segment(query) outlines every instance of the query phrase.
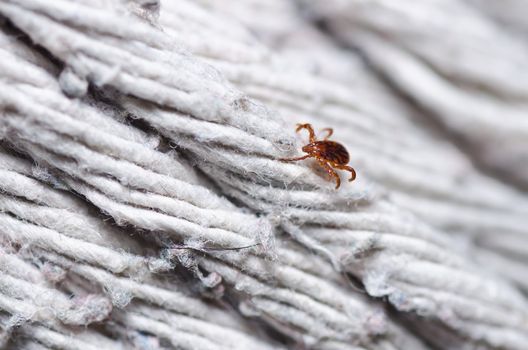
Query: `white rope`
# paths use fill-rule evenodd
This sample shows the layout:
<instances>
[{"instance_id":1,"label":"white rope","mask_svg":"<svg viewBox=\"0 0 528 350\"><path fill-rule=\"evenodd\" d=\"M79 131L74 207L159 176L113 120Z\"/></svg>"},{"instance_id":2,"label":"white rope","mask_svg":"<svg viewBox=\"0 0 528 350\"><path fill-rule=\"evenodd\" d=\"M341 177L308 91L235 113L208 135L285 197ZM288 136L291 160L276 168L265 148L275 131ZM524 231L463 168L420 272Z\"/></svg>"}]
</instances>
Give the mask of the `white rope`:
<instances>
[{"instance_id":1,"label":"white rope","mask_svg":"<svg viewBox=\"0 0 528 350\"><path fill-rule=\"evenodd\" d=\"M61 231L53 234L59 235L60 245L50 247L50 240L46 239L40 246L31 240L25 251L18 254L3 252L0 256L1 262L0 289L4 298L11 298L2 303L2 309L12 314L14 320L25 320L49 322L51 314L63 324L88 324L105 319L111 310L110 303L100 294L82 297L87 301L82 303L68 298L61 292L51 287L47 281L61 282L76 275L99 286L117 307L123 308L133 299L142 300L176 312L189 315L188 322L182 322L182 327L190 327L187 323L193 324L194 318L202 319L202 326L210 322L217 323L216 329L223 327L232 336L225 339L234 345L233 339L246 339L245 345L237 345L236 349L254 344L250 347L268 348L249 337L244 337L238 329L238 322L218 310L214 310L197 299L177 291L182 289L175 284L165 288L147 271L142 271L139 276L136 268L134 278L120 277L100 269L97 265L107 268L112 268L108 258L89 260L95 265L86 265L79 262L84 259L86 248L81 243L72 245L70 250L66 244L73 227L58 227L56 222L40 221L39 225ZM27 231L22 220L38 220L45 213L53 217L60 214L65 217L72 216L89 226L93 218L86 214L80 215L65 209L60 209L36 204L32 204L31 210L20 210L22 208L5 205L1 211L19 217L10 219L5 214L0 221L5 225L10 222L18 227L18 232ZM100 223L97 228L96 243L111 243L117 234L126 241L126 235ZM162 267L163 262L151 258L146 265L155 272L171 266ZM3 197L2 204L18 204L26 207L30 205L7 195ZM125 246L121 245L112 253L126 260L130 260L130 255L121 250ZM17 243L18 237L6 235L10 232L2 228L2 239L8 239L12 243ZM20 259L21 256L31 262L36 261L41 265L39 270ZM90 249L93 255L99 246L102 251L109 250L99 244ZM76 345L53 345L68 349ZM55 192L56 194L64 197L67 204L69 196ZM17 159L4 153L13 163ZM19 160L20 168L24 168L25 161ZM167 334L158 333L158 338L164 338ZM70 256L71 260L55 254ZM39 181L32 180L36 185ZM21 178L25 176L18 173Z\"/></svg>"},{"instance_id":2,"label":"white rope","mask_svg":"<svg viewBox=\"0 0 528 350\"><path fill-rule=\"evenodd\" d=\"M361 49L375 66L405 93L433 112L431 116L465 140L470 147L469 152L471 156L525 188L526 184L525 149L524 143L528 130L525 118L528 90L525 83L526 75L515 68L527 63L528 51L522 38L508 32L505 26L494 23L464 2L452 1L436 1L418 6L395 5L389 1L375 1L365 2L364 1L305 2L315 17L326 17L329 23L336 23L333 32L343 40ZM502 15L490 5L480 6L497 16L504 16L507 12L513 26L522 31L522 24L516 24L516 5L513 0L511 6L505 6ZM456 59L447 58L444 52L458 52ZM392 40L382 39L385 33L390 33ZM492 3L488 1L467 1L475 3ZM432 23L429 16L434 12L435 19ZM490 42L500 42L500 45L489 45ZM444 40L448 37L455 40Z\"/></svg>"},{"instance_id":3,"label":"white rope","mask_svg":"<svg viewBox=\"0 0 528 350\"><path fill-rule=\"evenodd\" d=\"M100 177L94 177L88 170L100 167L102 163L109 162L103 172L107 174L117 171L122 172L122 176L116 175L112 178L121 180L120 187L124 184L131 186L129 181L125 179L126 173L111 165L115 161L111 157L98 155L93 149L72 141L73 136L63 137L65 130L48 131L52 124L43 125L41 119L21 118L12 114L6 114L5 122L9 124L11 131L17 129L17 143L33 155L47 164L57 167L77 178L84 179L87 185L64 176L63 181L77 191L81 193L105 211L112 214L118 222L127 222L146 229L176 233L182 238L190 238L194 240L199 237L200 232L204 232L203 239L219 245L230 246L244 246L251 242L240 240L247 234L265 243L271 227L270 223L262 219L257 219L247 214L240 214L240 223L233 226L239 213L233 212L233 205L212 205L220 208L224 212L230 212L229 217L233 219L228 222L230 231L222 231L204 226L209 224L220 225L210 221L215 218L214 214L218 209L198 210L188 204L178 209L174 201L169 198L165 199L158 197L161 201L157 201L150 204L137 202L138 199L150 197L138 192L135 202L131 202L130 189L116 191L119 187ZM354 297L349 291L337 289L341 295L342 302L330 306L331 314L317 314L326 318L317 322L337 322L345 328L351 315L358 314L365 314L365 310L370 308L360 299L353 303ZM322 310L330 307L323 305L333 299L319 300L322 296L312 293L313 285L307 285L303 288L297 287L298 291L289 294L286 301L301 309L318 308ZM148 191L155 187L147 181L148 177L139 175L147 170L149 177L157 172L153 169L146 170L144 162L141 167L134 168L139 176L135 177L133 187ZM245 272L255 275L260 275L273 266L282 264L281 262L269 261L264 255L255 261L256 265L253 270ZM236 253L228 255L228 261L238 261L239 270L246 271L246 259ZM290 274L281 275L280 280L274 282L278 277L271 273L269 283L286 283L290 285L291 274L296 272L295 268ZM356 332L364 333L379 332L380 326L375 324L366 328L358 326ZM348 348L346 337L351 338L351 333L344 338L334 331L332 333L339 342L341 347ZM197 222L194 227L177 217L185 216L186 206L194 211L185 218ZM310 339L314 343L323 333L313 331L313 334L309 334L306 339ZM203 206L210 207L212 203L222 203L222 200L213 197ZM271 317L276 318L284 311L271 308ZM316 278L316 285L326 285L325 279L329 276ZM40 128L38 134L28 134L24 135L25 131L30 130L35 127ZM271 291L270 297L278 302L282 297ZM259 295L263 293L254 288L248 295ZM358 310L344 313L341 308L345 307ZM157 186L156 191L163 193L165 197L171 196ZM320 271L325 264L322 260L319 266L313 270ZM117 162L123 164L131 164L128 160L122 159ZM75 165L66 159L73 157L77 160ZM157 207L158 211L147 210L153 205ZM82 142L83 134L78 133L77 139ZM383 323L387 322L382 315L378 323ZM163 207L163 201L167 201L172 205ZM301 274L301 281L311 276ZM302 329L301 333L309 333L309 329ZM202 204L194 199L192 205ZM229 239L222 243L222 235ZM205 191L200 187L194 186L199 191ZM304 305L301 300L311 301ZM16 103L16 95L11 101ZM253 232L249 232L249 227L253 227ZM368 317L362 322L370 322ZM91 162L83 165L79 162ZM324 287L319 287L314 290L320 290ZM397 337L408 337L402 334ZM307 263L302 262L300 268ZM361 336L365 342L367 337ZM102 161L96 161L99 156ZM147 288L142 285L139 289ZM50 110L50 117L54 117ZM87 261L93 264L96 261ZM387 337L396 335L387 334ZM59 157L61 154L67 158ZM255 232L256 227L260 228ZM41 112L46 111L41 108Z\"/></svg>"},{"instance_id":4,"label":"white rope","mask_svg":"<svg viewBox=\"0 0 528 350\"><path fill-rule=\"evenodd\" d=\"M385 297L397 310L425 317L420 337L432 343L436 334L426 329L443 328L447 339L467 347L477 343L490 348L522 349L528 341L528 302L507 278L525 287L521 277L503 271L526 263L526 199L514 190L477 172L465 155L413 124L408 108L375 83L371 92L358 92L344 84L347 78L334 79L289 67L287 56L273 55L263 45L254 45L250 34L220 13L184 1L161 8L159 24L155 24L157 12L150 12L136 2L107 4L78 1L17 0L0 3L0 13L66 66L59 78L45 56L26 57L27 47L3 34L4 49L0 49L0 135L19 151L25 152L43 167L35 170L5 153L0 159L3 192L0 217L0 232L4 241L23 246L52 265L77 277L67 279L73 288L90 290L91 283L123 310L112 312L117 322L113 329L119 337L133 344L142 331L152 340L162 339L168 347L201 348L248 348L260 342L263 348L274 347L266 336L256 338L234 327L218 340L222 318L233 319L221 310L213 321L204 320L210 309L201 301L182 295L171 281L157 282L151 271L170 268L168 261L157 258L157 250L165 249L166 257L191 269L212 293L226 292L245 316L254 316L294 341L325 349L369 349L426 348L367 295L356 294L336 271L347 271L362 281L370 297ZM336 127L336 139L342 137L361 176L335 193L325 177L303 164L288 164L275 160L301 147L281 117L286 115ZM381 24L377 18L370 19L367 5L364 17L344 18L344 28L362 28L350 38L383 68L390 67L389 56L415 70L424 68L405 57L422 54L446 75L457 74L473 83L476 78L501 85L497 90L523 97L523 85L505 80L502 68L486 74L432 59L411 42L404 41L411 55L369 33L369 26ZM122 246L116 236L125 232L104 229L82 201L86 200L129 230L141 229L155 256L128 237ZM444 112L460 112L444 122L463 134L468 129L454 120L461 117L460 107L440 105L421 85L417 98ZM82 345L65 342L61 329L45 329L30 338L50 347L71 348ZM36 289L18 297L23 300L18 308L1 307L11 315L33 314ZM396 110L393 117L373 105L366 96L385 95ZM17 297L12 288L32 284L3 275L6 298ZM490 254L503 263L484 269L474 263ZM82 199L71 199L34 178L81 195ZM324 12L317 1L309 8L326 21L337 13ZM210 251L207 247L239 247L260 244L244 251ZM419 85L405 86L398 77L383 71L413 96ZM57 317L61 323L83 323L87 316ZM522 136L523 126L510 128L507 122L499 131ZM499 123L488 114L482 124L490 130ZM402 14L398 7L379 0L376 4ZM88 82L98 88L94 96L85 96ZM457 88L455 95L468 102L473 97ZM136 127L139 119L148 125L150 135ZM508 242L492 238L497 231L508 235ZM504 107L512 121L519 111ZM439 83L422 74L430 86L437 87ZM164 152L166 140L176 150ZM146 12L147 21L135 16ZM83 97L71 101L65 95ZM335 56L351 54L336 50ZM181 243L193 249L181 250Z\"/></svg>"}]
</instances>

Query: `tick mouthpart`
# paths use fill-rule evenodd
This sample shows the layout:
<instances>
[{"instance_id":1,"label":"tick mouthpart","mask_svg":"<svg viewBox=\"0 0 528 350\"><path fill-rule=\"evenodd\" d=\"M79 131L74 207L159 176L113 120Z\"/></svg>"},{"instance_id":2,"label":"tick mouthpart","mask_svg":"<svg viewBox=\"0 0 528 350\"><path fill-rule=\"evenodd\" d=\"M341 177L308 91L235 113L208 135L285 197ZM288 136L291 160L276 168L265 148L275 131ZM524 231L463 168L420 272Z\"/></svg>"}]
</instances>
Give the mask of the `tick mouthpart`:
<instances>
[{"instance_id":1,"label":"tick mouthpart","mask_svg":"<svg viewBox=\"0 0 528 350\"><path fill-rule=\"evenodd\" d=\"M303 152L310 154L314 153L316 146L313 144L310 144L303 146L302 149Z\"/></svg>"}]
</instances>

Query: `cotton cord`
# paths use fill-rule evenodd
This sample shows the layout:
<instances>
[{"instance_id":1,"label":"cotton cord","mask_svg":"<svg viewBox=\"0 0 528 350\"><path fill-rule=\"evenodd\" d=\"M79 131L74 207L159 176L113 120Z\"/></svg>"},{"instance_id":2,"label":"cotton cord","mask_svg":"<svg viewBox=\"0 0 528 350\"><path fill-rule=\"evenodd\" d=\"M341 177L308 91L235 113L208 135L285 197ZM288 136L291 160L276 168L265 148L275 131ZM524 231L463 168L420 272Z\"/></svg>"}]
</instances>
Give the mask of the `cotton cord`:
<instances>
[{"instance_id":1,"label":"cotton cord","mask_svg":"<svg viewBox=\"0 0 528 350\"><path fill-rule=\"evenodd\" d=\"M115 256L121 257L122 261L129 261L128 266L133 267L132 276L121 276L110 271L123 273L123 268L116 270L106 257L90 259L98 250L109 251L102 244L110 244L118 238L124 244L128 238L126 234L108 225L98 222L95 228L90 224L95 218L86 214L82 215L69 210L32 202L32 211L21 211L27 216L17 216L20 212L6 206L2 207L2 226L10 223L21 231L33 232L29 226L36 230L39 226L48 227L49 235L57 235L60 244L54 245L48 236L39 244L32 235L24 237L9 236L5 226L2 227L2 240L8 239L12 245L11 252L2 251L0 256L2 273L0 283L4 310L12 314L11 320L4 326L12 328L24 322L33 322L40 321L49 325L50 320L67 325L88 325L108 318L113 306L124 308L133 300L140 300L163 307L170 316L170 310L189 315L188 321L192 323L194 319L202 319L206 322L218 322L219 328L233 327L233 335L229 338L232 348L238 347L266 348L248 336L246 341L235 346L233 338L239 341L246 338L240 336L239 322L220 311L212 309L197 298L189 297L183 289L174 284L168 287L152 273L170 269L172 264L165 260L154 258L135 257L123 250L126 245L111 250ZM65 291L52 287L58 283L62 284L77 277L98 287L95 294L88 294L76 300L68 298ZM79 230L101 233L95 240L98 244L93 244L87 248L83 240L76 239L70 250L66 244L79 223ZM75 217L78 221L70 221L66 230L54 223L36 222L44 213ZM9 193L10 188L3 186L4 197L2 203L9 203L16 200L21 206L29 200ZM23 174L11 170L6 172L26 179L38 188L44 184L35 179L32 174ZM65 198L58 203L77 202L69 194L48 187L46 191ZM18 159L18 170L31 170L31 165L23 159ZM17 159L4 151L3 156L14 165ZM70 349L86 345L52 345ZM132 244L127 250L141 251L139 247ZM145 261L140 270L136 264L137 259ZM25 335L41 342L40 337L32 338L31 332ZM149 331L138 326L136 332ZM27 193L36 193L32 188L26 188ZM179 322L185 327L186 321ZM87 335L91 342L93 337ZM50 344L58 344L49 340ZM91 238L86 234L85 239Z\"/></svg>"},{"instance_id":2,"label":"cotton cord","mask_svg":"<svg viewBox=\"0 0 528 350\"><path fill-rule=\"evenodd\" d=\"M136 226L156 231L163 231L180 238L197 240L203 234L202 241L209 241L221 246L235 246L246 245L253 242L244 239L243 233L250 231L248 223L253 222L252 227L267 231L259 233L252 230L251 234L261 242L263 246L267 246L267 240L270 234L271 224L265 220L255 218L250 215L233 213L233 205L220 205L222 199L199 202L199 197L193 200L193 207L186 206L194 210L194 214L185 216L184 211L175 211L174 205L168 206L164 209L159 206L163 201L156 204L160 212L150 210L139 203L132 205L129 201L130 190L117 192L113 191L107 195L108 191L104 189L110 178L105 181L92 181L96 188L67 176L63 178L64 183L83 195L106 212L112 214L118 222L129 222ZM351 301L356 299L353 293L345 288L336 290L336 295L324 298L313 291L324 287L315 288L311 283L302 288L297 285L295 291L287 293L283 296L268 288L267 292L255 288L245 291L249 296L258 294L267 293L273 304L268 312L275 319L285 312L277 306L281 303L291 303L297 308L308 309L294 318L289 317L286 321L292 322L291 327L301 327L301 332L297 331L299 340L304 342L317 343L321 337L332 335L340 346L346 348L351 339L355 338L354 342L363 341L368 342L368 334L382 332L386 327L381 325L387 322L380 311L375 308L370 307L366 301L360 298L356 303ZM62 133L52 132L43 127L37 135L25 137L17 132L20 137L16 142L27 151L38 157L46 164L55 166L74 177L82 177L89 181L91 174L86 171L79 173L79 169L89 169L97 164L84 155L90 154L90 158L97 162L98 154L80 143L72 142L72 138L65 138ZM239 270L245 271L249 266L255 265L252 270L247 272L257 276L266 273L271 284L286 283L292 288L291 279L288 274L281 274L279 281L273 272L267 272L271 267L283 263L268 260L274 256L257 258L256 263L249 263L238 253L234 253L224 259L238 261ZM350 326L353 319L355 325L353 330L342 335L334 330L322 332L310 327L302 317L308 313L312 319L323 318L316 321L320 324L326 322L341 324L340 330ZM227 222L230 231L208 227L210 225L223 225L216 218L219 209L195 211L196 203L206 207L221 208L224 212L229 211L229 215L235 219ZM171 187L176 188L172 177L167 179L169 188L165 191L163 186L156 186L149 184L151 180L147 177L140 178L136 176L135 180L135 187L140 185L143 191L153 188L167 196L167 192ZM8 125L22 125L32 119L18 118L18 122L14 122ZM105 171L111 171L116 168L111 165L113 159L105 155L103 158L111 162ZM295 263L301 265L291 273L303 268L306 263L301 263L302 258L296 258ZM394 335L388 334L387 338L396 337L404 338L409 336L399 332ZM321 275L316 281L316 285L320 284L324 285L328 283ZM321 260L319 266L311 269L320 273L325 263ZM81 159L87 159L93 165L79 166ZM114 178L123 178L129 176L120 169L121 175L116 172ZM67 159L75 155L78 164L73 165ZM105 287L111 296L116 293L114 288ZM338 292L341 294L339 303L334 302ZM240 224L234 225L237 215L240 215ZM63 146L50 149L47 145L52 144ZM100 259L87 260L87 263L93 264ZM300 274L301 281L311 275ZM178 218L184 217L195 222L195 224ZM172 250L173 254L181 255L180 250ZM128 166L133 166L139 170L138 166L127 161ZM148 174L159 175L152 168ZM45 141L48 137L52 138L59 137L54 141ZM331 303L330 308L331 312L323 311L329 308L325 303ZM187 229L195 230L192 235L188 235ZM66 158L56 156L63 151ZM146 198L144 194L138 192L139 198ZM222 235L226 237L226 241L222 245ZM11 120L16 120L6 117L6 124ZM123 305L118 299L114 304ZM378 317L368 316L370 312ZM358 320L356 316L351 315L363 315ZM344 311L344 308L350 309L355 311ZM37 124L42 121L33 119ZM117 202L114 196L120 196ZM368 327L362 326L366 321ZM10 128L9 134L15 130ZM260 308L267 307L264 303ZM89 279L97 278L92 275ZM193 215L202 212L202 215ZM284 254L290 255L287 250ZM29 139L38 142L33 143ZM303 300L309 304L303 304Z\"/></svg>"},{"instance_id":3,"label":"cotton cord","mask_svg":"<svg viewBox=\"0 0 528 350\"><path fill-rule=\"evenodd\" d=\"M518 191L476 170L466 155L414 123L406 104L387 97L397 109L394 118L360 96L389 96L392 92L373 83L370 91L358 95L343 79L299 69L285 70L290 58L260 44L226 10L184 2L153 7L138 1L113 2L17 0L0 3L0 11L16 28L2 27L0 57L0 134L8 147L0 151L1 183L0 230L6 263L0 282L1 309L7 317L1 324L8 342L65 349L150 344L151 348L274 348L279 345L270 328L284 336L282 347L295 342L322 349L427 349L423 342L438 344L435 329L441 329L446 346L523 349L528 340L528 303L519 288L527 288L521 267L528 261L525 249L528 202ZM357 161L358 179L338 191L309 163L282 163L276 158L294 155L303 143L293 136L293 123L300 120L334 127ZM166 276L178 265L196 276L199 292ZM350 274L362 282L367 294L358 293L342 274ZM9 31L19 30L48 52L42 53ZM335 12L322 12L318 1L308 9L329 22ZM504 82L501 91L522 96L522 86ZM85 325L76 341L69 341L68 328ZM498 263L483 269L477 263L488 256ZM383 307L386 302L410 320L392 315ZM336 61L354 54L336 48ZM254 246L240 251L206 249ZM208 293L215 295L213 304L200 300ZM235 310L219 306L226 299L236 306ZM523 133L521 129L502 127L501 132ZM361 38L375 37L364 30L354 35ZM505 232L507 240L493 238L495 232ZM102 222L106 215L120 228ZM461 72L463 68L452 66L445 72ZM300 15L293 10L289 14L300 22ZM79 299L64 297L72 290ZM374 74L360 79L375 81Z\"/></svg>"},{"instance_id":4,"label":"cotton cord","mask_svg":"<svg viewBox=\"0 0 528 350\"><path fill-rule=\"evenodd\" d=\"M528 50L520 36L509 32L508 26L495 24L473 8L471 2L497 16L505 16L484 1L435 1L430 4L414 7L412 11L404 10L406 5L396 6L387 1L364 2L352 1L312 2L300 1L312 18L327 18L333 33L342 40L362 50L376 68L397 85L402 92L418 100L423 107L432 111L431 116L446 128L464 140L468 147L470 155L502 176L526 189L525 149L524 144L528 130L525 118L528 90L524 82L526 77L515 68L526 63L528 59ZM522 25L515 20L520 4L512 0L508 17L512 27L522 32ZM440 52L464 52L455 59L449 59ZM391 41L383 39L383 35L390 32L396 40ZM434 24L426 23L434 10L436 18ZM489 41L501 42L500 46L489 47ZM442 40L447 37L457 38L453 41ZM403 19L405 25L394 25ZM391 69L385 64L390 61ZM495 118L500 114L504 118Z\"/></svg>"}]
</instances>

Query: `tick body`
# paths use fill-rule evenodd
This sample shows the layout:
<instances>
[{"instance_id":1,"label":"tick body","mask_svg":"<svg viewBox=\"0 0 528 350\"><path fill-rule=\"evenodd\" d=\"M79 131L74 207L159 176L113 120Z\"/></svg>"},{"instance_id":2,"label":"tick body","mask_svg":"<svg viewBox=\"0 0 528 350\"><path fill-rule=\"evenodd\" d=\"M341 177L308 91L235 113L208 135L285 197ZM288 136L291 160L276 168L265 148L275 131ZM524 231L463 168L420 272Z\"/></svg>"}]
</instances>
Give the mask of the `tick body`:
<instances>
[{"instance_id":1,"label":"tick body","mask_svg":"<svg viewBox=\"0 0 528 350\"><path fill-rule=\"evenodd\" d=\"M344 146L336 142L327 139L333 134L333 129L327 128L322 130L327 132L326 137L321 140L316 140L315 133L311 125L312 124L297 124L296 132L298 132L303 129L308 130L310 143L301 148L303 152L308 153L304 156L296 158L282 158L281 161L297 161L309 158L315 158L324 169L326 170L330 177L335 179L336 183L336 189L340 188L340 178L334 169L339 169L348 171L352 174L348 181L353 181L356 177L356 173L354 169L347 165L350 159L348 152Z\"/></svg>"}]
</instances>

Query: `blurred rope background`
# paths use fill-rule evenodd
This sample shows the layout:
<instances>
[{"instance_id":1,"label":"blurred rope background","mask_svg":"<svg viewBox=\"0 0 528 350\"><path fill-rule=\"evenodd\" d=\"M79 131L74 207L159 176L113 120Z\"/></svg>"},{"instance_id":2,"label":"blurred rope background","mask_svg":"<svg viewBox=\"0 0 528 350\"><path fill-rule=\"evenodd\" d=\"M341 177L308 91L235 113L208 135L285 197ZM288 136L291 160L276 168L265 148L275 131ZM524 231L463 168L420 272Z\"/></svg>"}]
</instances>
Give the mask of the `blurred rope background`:
<instances>
[{"instance_id":1,"label":"blurred rope background","mask_svg":"<svg viewBox=\"0 0 528 350\"><path fill-rule=\"evenodd\" d=\"M344 349L526 349L528 345L528 152L528 59L527 28L519 14L526 5L517 0L499 8L491 1L456 1L324 0L165 1L145 0L2 0L0 12L0 347L8 349L269 349L285 348ZM312 162L282 163L277 158L296 156L306 140L296 136L293 126L301 121L335 129L335 139L347 146L359 178L338 190Z\"/></svg>"}]
</instances>

